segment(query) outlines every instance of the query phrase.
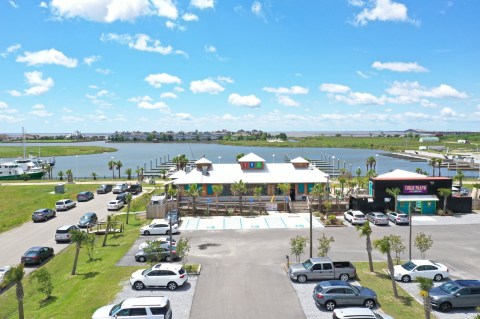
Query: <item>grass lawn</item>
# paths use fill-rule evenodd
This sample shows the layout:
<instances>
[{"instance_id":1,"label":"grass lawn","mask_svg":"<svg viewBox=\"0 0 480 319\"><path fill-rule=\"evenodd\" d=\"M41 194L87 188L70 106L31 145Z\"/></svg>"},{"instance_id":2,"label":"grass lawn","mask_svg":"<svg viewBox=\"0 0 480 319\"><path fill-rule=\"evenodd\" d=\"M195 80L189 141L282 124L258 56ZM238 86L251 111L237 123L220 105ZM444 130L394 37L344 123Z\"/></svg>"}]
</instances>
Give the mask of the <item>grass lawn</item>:
<instances>
[{"instance_id":1,"label":"grass lawn","mask_svg":"<svg viewBox=\"0 0 480 319\"><path fill-rule=\"evenodd\" d=\"M397 319L401 319L424 318L423 306L419 303L398 285L397 284L397 289L399 296L398 300L394 296L391 281L389 277L381 270L387 268L386 262L378 262L374 263L375 272L370 274L368 262L355 262L358 278L360 285L367 287L373 290L377 293L378 299L382 309L385 313ZM411 285L416 285L418 284L412 281ZM435 318L433 314L431 318Z\"/></svg>"},{"instance_id":2,"label":"grass lawn","mask_svg":"<svg viewBox=\"0 0 480 319\"><path fill-rule=\"evenodd\" d=\"M115 152L118 150L115 148L95 146L42 146L40 149L40 156L44 158L47 157L80 155L97 154L108 152ZM14 158L23 156L23 148L16 146L0 146L0 158ZM39 146L26 146L26 154L38 155L39 151Z\"/></svg>"},{"instance_id":3,"label":"grass lawn","mask_svg":"<svg viewBox=\"0 0 480 319\"><path fill-rule=\"evenodd\" d=\"M1 186L0 197L0 202L2 206L0 210L0 233L7 231L24 223L31 220L31 216L34 211L41 208L55 208L55 202L60 199L68 198L76 201L76 195L81 191L90 191L95 192L97 187L101 182L97 185L93 184L89 185L65 184L65 194L54 194L54 185L39 185L17 186Z\"/></svg>"},{"instance_id":4,"label":"grass lawn","mask_svg":"<svg viewBox=\"0 0 480 319\"><path fill-rule=\"evenodd\" d=\"M98 236L93 261L88 261L88 256L85 248L81 249L77 266L77 274L72 277L71 272L74 258L75 246L71 245L44 265L51 274L54 288L51 299L45 301L43 295L36 291L36 283L30 283L28 277L23 280L25 291L24 303L25 311L25 318L45 319L56 318L66 318L79 319L90 318L96 309L111 302L122 288L120 282L128 279L132 272L143 267L118 267L114 266L118 261L130 248L139 235L138 228L144 221L136 220L130 217L130 224L125 226L125 231L114 238L113 235L109 235L106 247L101 247L104 236ZM15 296L15 287L0 295L0 318L18 318L17 303ZM124 214L116 220L124 221Z\"/></svg>"}]
</instances>

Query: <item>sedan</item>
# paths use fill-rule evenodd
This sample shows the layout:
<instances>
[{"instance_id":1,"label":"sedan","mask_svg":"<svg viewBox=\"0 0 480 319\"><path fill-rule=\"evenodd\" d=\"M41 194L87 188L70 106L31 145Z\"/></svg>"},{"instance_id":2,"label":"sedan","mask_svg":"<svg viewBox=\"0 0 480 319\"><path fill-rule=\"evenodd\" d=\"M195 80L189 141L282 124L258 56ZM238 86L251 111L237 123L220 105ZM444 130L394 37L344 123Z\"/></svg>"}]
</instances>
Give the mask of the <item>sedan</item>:
<instances>
[{"instance_id":1,"label":"sedan","mask_svg":"<svg viewBox=\"0 0 480 319\"><path fill-rule=\"evenodd\" d=\"M24 265L31 264L40 264L44 261L48 259L50 257L54 255L54 249L51 247L37 246L31 248L25 252L21 258L21 263L26 264Z\"/></svg>"},{"instance_id":2,"label":"sedan","mask_svg":"<svg viewBox=\"0 0 480 319\"><path fill-rule=\"evenodd\" d=\"M392 212L388 212L387 215L388 219L397 225L398 224L409 224L409 216L403 213Z\"/></svg>"},{"instance_id":3,"label":"sedan","mask_svg":"<svg viewBox=\"0 0 480 319\"><path fill-rule=\"evenodd\" d=\"M84 192L80 192L77 196L77 201L80 202L84 201L88 201L94 198L94 194L92 192L88 191L82 191Z\"/></svg>"},{"instance_id":4,"label":"sedan","mask_svg":"<svg viewBox=\"0 0 480 319\"><path fill-rule=\"evenodd\" d=\"M148 251L142 250L144 251L139 251L135 256L135 260L139 262L154 261L165 261L169 262L173 260L177 259L178 256L175 250L174 251L175 247L163 248L159 248L155 250L152 249Z\"/></svg>"},{"instance_id":5,"label":"sedan","mask_svg":"<svg viewBox=\"0 0 480 319\"><path fill-rule=\"evenodd\" d=\"M145 235L155 234L156 235L170 234L170 226L172 230L172 234L178 233L179 232L178 227L178 225L169 225L169 224L165 222L166 223L153 223L149 225L145 226L143 226L140 230L140 234Z\"/></svg>"},{"instance_id":6,"label":"sedan","mask_svg":"<svg viewBox=\"0 0 480 319\"><path fill-rule=\"evenodd\" d=\"M361 225L365 224L367 221L364 214L360 211L356 210L350 210L344 213L344 219L352 224Z\"/></svg>"},{"instance_id":7,"label":"sedan","mask_svg":"<svg viewBox=\"0 0 480 319\"><path fill-rule=\"evenodd\" d=\"M386 215L382 213L378 212L371 212L373 213L368 213L366 216L367 220L371 222L375 225L388 225L389 223L389 221Z\"/></svg>"},{"instance_id":8,"label":"sedan","mask_svg":"<svg viewBox=\"0 0 480 319\"><path fill-rule=\"evenodd\" d=\"M408 282L419 277L423 277L435 280L436 281L440 281L444 278L449 277L449 272L448 268L444 265L440 263L428 260L412 260L400 265L394 266L394 276L396 280L400 280L403 282Z\"/></svg>"},{"instance_id":9,"label":"sedan","mask_svg":"<svg viewBox=\"0 0 480 319\"><path fill-rule=\"evenodd\" d=\"M110 210L119 210L124 206L124 202L121 200L111 200L107 205L107 209Z\"/></svg>"},{"instance_id":10,"label":"sedan","mask_svg":"<svg viewBox=\"0 0 480 319\"><path fill-rule=\"evenodd\" d=\"M56 211L46 208L36 210L32 215L32 218L33 222L41 221L45 221L56 216Z\"/></svg>"},{"instance_id":11,"label":"sedan","mask_svg":"<svg viewBox=\"0 0 480 319\"><path fill-rule=\"evenodd\" d=\"M102 184L104 185L101 185L97 188L96 193L99 194L105 194L112 191L112 185L106 184Z\"/></svg>"}]
</instances>

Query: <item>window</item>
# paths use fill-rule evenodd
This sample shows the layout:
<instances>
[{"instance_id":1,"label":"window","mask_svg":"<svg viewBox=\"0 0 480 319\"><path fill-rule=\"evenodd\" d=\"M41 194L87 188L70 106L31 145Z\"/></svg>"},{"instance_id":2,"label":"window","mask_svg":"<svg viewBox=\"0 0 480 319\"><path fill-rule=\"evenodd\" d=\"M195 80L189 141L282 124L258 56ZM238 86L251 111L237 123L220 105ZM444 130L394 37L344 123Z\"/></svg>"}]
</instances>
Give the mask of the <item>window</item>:
<instances>
[{"instance_id":1,"label":"window","mask_svg":"<svg viewBox=\"0 0 480 319\"><path fill-rule=\"evenodd\" d=\"M345 289L343 288L334 288L332 289L331 289L327 292L330 294L345 294Z\"/></svg>"},{"instance_id":2,"label":"window","mask_svg":"<svg viewBox=\"0 0 480 319\"><path fill-rule=\"evenodd\" d=\"M161 275L161 271L157 270L156 271L152 271L149 273L148 274L149 277L154 276L159 276Z\"/></svg>"},{"instance_id":3,"label":"window","mask_svg":"<svg viewBox=\"0 0 480 319\"><path fill-rule=\"evenodd\" d=\"M323 270L331 270L333 269L332 264L328 263L324 264L323 265Z\"/></svg>"},{"instance_id":4,"label":"window","mask_svg":"<svg viewBox=\"0 0 480 319\"><path fill-rule=\"evenodd\" d=\"M322 269L321 264L316 264L312 266L311 270L313 271L317 271Z\"/></svg>"},{"instance_id":5,"label":"window","mask_svg":"<svg viewBox=\"0 0 480 319\"><path fill-rule=\"evenodd\" d=\"M426 267L427 266L419 266L414 270L419 271L423 271L427 270Z\"/></svg>"},{"instance_id":6,"label":"window","mask_svg":"<svg viewBox=\"0 0 480 319\"><path fill-rule=\"evenodd\" d=\"M476 295L480 294L480 288L471 288L470 291L471 294L476 294Z\"/></svg>"},{"instance_id":7,"label":"window","mask_svg":"<svg viewBox=\"0 0 480 319\"><path fill-rule=\"evenodd\" d=\"M432 265L425 265L424 268L425 266L425 270L433 271L431 270L437 270L438 268Z\"/></svg>"},{"instance_id":8,"label":"window","mask_svg":"<svg viewBox=\"0 0 480 319\"><path fill-rule=\"evenodd\" d=\"M146 314L146 309L144 308L134 308L130 310L129 316L135 316L146 315L147 313Z\"/></svg>"}]
</instances>

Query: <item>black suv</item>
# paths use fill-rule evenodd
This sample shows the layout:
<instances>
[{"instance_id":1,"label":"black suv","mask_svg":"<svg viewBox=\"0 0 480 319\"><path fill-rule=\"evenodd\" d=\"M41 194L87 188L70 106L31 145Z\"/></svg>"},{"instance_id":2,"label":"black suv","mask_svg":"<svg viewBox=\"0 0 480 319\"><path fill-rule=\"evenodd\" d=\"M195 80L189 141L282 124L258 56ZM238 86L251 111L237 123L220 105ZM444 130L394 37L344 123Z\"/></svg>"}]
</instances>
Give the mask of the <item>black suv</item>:
<instances>
[{"instance_id":1,"label":"black suv","mask_svg":"<svg viewBox=\"0 0 480 319\"><path fill-rule=\"evenodd\" d=\"M431 305L443 312L449 312L452 308L463 307L476 307L480 306L480 280L453 280L443 283L441 286L432 288L429 293L431 300Z\"/></svg>"},{"instance_id":2,"label":"black suv","mask_svg":"<svg viewBox=\"0 0 480 319\"><path fill-rule=\"evenodd\" d=\"M123 192L123 193L118 194L116 198L116 200L120 200L125 203L126 203L126 197L128 193L127 192Z\"/></svg>"},{"instance_id":3,"label":"black suv","mask_svg":"<svg viewBox=\"0 0 480 319\"><path fill-rule=\"evenodd\" d=\"M130 184L126 190L126 192L129 192L135 194L135 195L142 192L142 186L139 184L132 184L131 186Z\"/></svg>"}]
</instances>

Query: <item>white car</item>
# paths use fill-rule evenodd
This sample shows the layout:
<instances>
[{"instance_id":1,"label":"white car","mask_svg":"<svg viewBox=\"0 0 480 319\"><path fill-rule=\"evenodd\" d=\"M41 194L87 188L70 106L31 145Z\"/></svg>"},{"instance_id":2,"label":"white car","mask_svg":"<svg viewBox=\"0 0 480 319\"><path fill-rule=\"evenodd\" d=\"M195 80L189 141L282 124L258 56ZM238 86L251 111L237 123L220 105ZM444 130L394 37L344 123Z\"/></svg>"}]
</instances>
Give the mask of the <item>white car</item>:
<instances>
[{"instance_id":1,"label":"white car","mask_svg":"<svg viewBox=\"0 0 480 319\"><path fill-rule=\"evenodd\" d=\"M133 273L130 278L130 283L134 289L141 290L147 287L165 287L170 290L174 290L183 285L188 280L188 276L181 264L164 263L162 264L157 264L148 269L139 270Z\"/></svg>"},{"instance_id":2,"label":"white car","mask_svg":"<svg viewBox=\"0 0 480 319\"><path fill-rule=\"evenodd\" d=\"M110 210L118 210L120 209L124 206L124 202L121 200L111 200L107 205L107 209Z\"/></svg>"},{"instance_id":3,"label":"white car","mask_svg":"<svg viewBox=\"0 0 480 319\"><path fill-rule=\"evenodd\" d=\"M143 226L140 230L140 234L145 235L159 235L170 234L170 225L166 222L162 222L158 223L153 223L149 225L145 226ZM177 223L173 225L171 225L172 233L173 234L177 233L179 232Z\"/></svg>"},{"instance_id":4,"label":"white car","mask_svg":"<svg viewBox=\"0 0 480 319\"><path fill-rule=\"evenodd\" d=\"M440 281L444 278L449 277L449 272L448 268L444 265L440 263L428 260L412 260L400 265L394 266L394 278L403 282L409 282L419 277L423 277L435 280L436 281Z\"/></svg>"},{"instance_id":5,"label":"white car","mask_svg":"<svg viewBox=\"0 0 480 319\"><path fill-rule=\"evenodd\" d=\"M150 242L160 242L160 247L163 248L168 248L171 246L174 246L176 245L176 240L172 238L172 241L170 246L170 240L169 237L159 237L151 241L147 241L139 245L139 250L143 250L147 247L148 247Z\"/></svg>"},{"instance_id":6,"label":"white car","mask_svg":"<svg viewBox=\"0 0 480 319\"><path fill-rule=\"evenodd\" d=\"M367 221L366 217L365 216L361 211L357 210L350 210L344 213L344 219L352 224L361 225L365 224Z\"/></svg>"},{"instance_id":7,"label":"white car","mask_svg":"<svg viewBox=\"0 0 480 319\"><path fill-rule=\"evenodd\" d=\"M12 268L11 266L2 266L4 267L0 267L0 291L1 291L6 287L5 276Z\"/></svg>"},{"instance_id":8,"label":"white car","mask_svg":"<svg viewBox=\"0 0 480 319\"><path fill-rule=\"evenodd\" d=\"M96 310L91 319L110 319L121 318L144 319L172 319L172 312L169 299L165 296L159 296L157 297L143 297L129 298L117 304L113 304L102 307Z\"/></svg>"},{"instance_id":9,"label":"white car","mask_svg":"<svg viewBox=\"0 0 480 319\"><path fill-rule=\"evenodd\" d=\"M333 311L333 318L342 319L393 319L393 317L382 313L383 314L373 312L371 309L363 307L352 307L348 308L338 308Z\"/></svg>"},{"instance_id":10,"label":"white car","mask_svg":"<svg viewBox=\"0 0 480 319\"><path fill-rule=\"evenodd\" d=\"M388 219L394 223L395 224L409 224L409 216L403 213L392 212L388 212L387 215Z\"/></svg>"},{"instance_id":11,"label":"white car","mask_svg":"<svg viewBox=\"0 0 480 319\"><path fill-rule=\"evenodd\" d=\"M63 199L56 202L55 207L57 211L64 210L68 210L75 207L76 206L76 202L69 199Z\"/></svg>"}]
</instances>

